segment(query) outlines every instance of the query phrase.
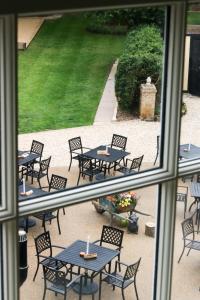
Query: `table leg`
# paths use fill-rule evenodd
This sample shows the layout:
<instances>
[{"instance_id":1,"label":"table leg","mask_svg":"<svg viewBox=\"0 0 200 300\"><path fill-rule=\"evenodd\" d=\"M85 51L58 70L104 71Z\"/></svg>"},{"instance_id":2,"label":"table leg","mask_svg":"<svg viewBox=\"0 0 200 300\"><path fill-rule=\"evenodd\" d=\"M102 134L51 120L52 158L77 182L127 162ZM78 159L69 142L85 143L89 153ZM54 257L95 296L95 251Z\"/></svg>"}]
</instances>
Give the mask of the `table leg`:
<instances>
[{"instance_id":1,"label":"table leg","mask_svg":"<svg viewBox=\"0 0 200 300\"><path fill-rule=\"evenodd\" d=\"M98 291L98 287L99 288L97 283L93 282L93 278L89 278L88 274L88 270L86 268L83 280L82 293L84 295L88 295L92 294L92 295L96 293ZM75 292L80 293L80 283L79 283L75 285L74 285L73 289Z\"/></svg>"}]
</instances>

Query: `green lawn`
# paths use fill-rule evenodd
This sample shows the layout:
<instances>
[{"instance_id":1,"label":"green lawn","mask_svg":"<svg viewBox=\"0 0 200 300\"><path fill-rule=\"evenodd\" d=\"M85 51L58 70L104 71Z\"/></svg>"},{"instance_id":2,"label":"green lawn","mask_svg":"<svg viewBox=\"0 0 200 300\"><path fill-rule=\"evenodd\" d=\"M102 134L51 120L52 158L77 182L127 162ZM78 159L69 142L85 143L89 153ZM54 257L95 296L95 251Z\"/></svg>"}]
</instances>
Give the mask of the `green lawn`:
<instances>
[{"instance_id":1,"label":"green lawn","mask_svg":"<svg viewBox=\"0 0 200 300\"><path fill-rule=\"evenodd\" d=\"M200 12L188 12L187 19L187 23L191 25L200 25Z\"/></svg>"},{"instance_id":2,"label":"green lawn","mask_svg":"<svg viewBox=\"0 0 200 300\"><path fill-rule=\"evenodd\" d=\"M74 127L92 124L94 119L95 113L105 85L106 80L113 62L117 59L123 48L124 36L117 36L94 34L90 33L85 30L86 20L83 16L73 15L75 16L66 16L60 19L46 21L37 35L32 42L27 50L23 51L19 51L19 77L18 81L19 109L19 133L32 132L54 129Z\"/></svg>"}]
</instances>

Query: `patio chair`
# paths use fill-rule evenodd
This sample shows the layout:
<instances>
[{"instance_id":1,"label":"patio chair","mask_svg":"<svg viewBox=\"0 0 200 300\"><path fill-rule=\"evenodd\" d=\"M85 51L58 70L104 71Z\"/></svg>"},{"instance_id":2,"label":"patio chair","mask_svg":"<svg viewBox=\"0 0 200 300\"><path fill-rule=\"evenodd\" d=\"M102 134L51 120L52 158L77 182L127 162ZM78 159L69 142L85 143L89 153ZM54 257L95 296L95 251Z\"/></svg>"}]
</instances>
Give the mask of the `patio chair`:
<instances>
[{"instance_id":1,"label":"patio chair","mask_svg":"<svg viewBox=\"0 0 200 300\"><path fill-rule=\"evenodd\" d=\"M65 189L67 184L67 178L63 177L58 175L52 174L51 179L49 186L49 192L51 192L53 190L60 191ZM65 210L63 207L63 212L65 215Z\"/></svg>"},{"instance_id":2,"label":"patio chair","mask_svg":"<svg viewBox=\"0 0 200 300\"><path fill-rule=\"evenodd\" d=\"M141 261L141 257L136 263L129 265L126 264L118 261L115 262L115 271L112 273L101 272L100 277L100 296L101 294L101 289L102 281L107 282L105 283L110 284L113 286L113 290L115 290L115 287L117 287L121 289L122 297L123 300L125 300L124 289L126 289L129 285L134 284L134 286L136 297L137 300L139 299L136 284L136 278L138 270ZM117 265L119 265L123 267L123 274L117 273ZM103 273L106 277L105 276L102 280L102 275Z\"/></svg>"},{"instance_id":3,"label":"patio chair","mask_svg":"<svg viewBox=\"0 0 200 300\"><path fill-rule=\"evenodd\" d=\"M81 175L84 179L85 176L88 176L90 181L92 181L94 176L98 175L98 174L102 173L105 178L105 170L104 166L100 166L91 159L83 155L79 155L79 174L77 182L77 186L79 183Z\"/></svg>"},{"instance_id":4,"label":"patio chair","mask_svg":"<svg viewBox=\"0 0 200 300\"><path fill-rule=\"evenodd\" d=\"M50 183L49 178L49 174L48 174L50 162L51 160L51 155L49 158L42 160L39 163L39 168L38 170L31 168L28 170L27 171L27 176L30 176L31 178L31 182L33 185L33 178L36 178L38 182L40 188L42 188L41 186L40 179L44 177L47 177L48 184Z\"/></svg>"},{"instance_id":5,"label":"patio chair","mask_svg":"<svg viewBox=\"0 0 200 300\"><path fill-rule=\"evenodd\" d=\"M54 256L53 255L54 248L61 249L65 249L65 248L60 246L54 245L51 244L51 240L50 233L51 232L47 231L34 238L36 252L37 262L37 267L34 275L33 280L34 281L38 272L39 266L42 265L46 265L57 268L58 269L62 268L65 265L59 261L53 260L50 259Z\"/></svg>"},{"instance_id":6,"label":"patio chair","mask_svg":"<svg viewBox=\"0 0 200 300\"><path fill-rule=\"evenodd\" d=\"M185 250L185 248L187 248L189 249L187 254L188 256L191 250L191 249L200 251L200 241L196 240L195 237L195 233L193 221L193 217L190 217L186 219L181 223L182 228L183 240L183 249L178 261L178 263L179 263L182 257Z\"/></svg>"},{"instance_id":7,"label":"patio chair","mask_svg":"<svg viewBox=\"0 0 200 300\"><path fill-rule=\"evenodd\" d=\"M188 187L186 186L178 186L178 190L177 194L176 201L181 202L185 203L184 204L184 220L185 218L186 211L187 209L187 205L188 191Z\"/></svg>"},{"instance_id":8,"label":"patio chair","mask_svg":"<svg viewBox=\"0 0 200 300\"><path fill-rule=\"evenodd\" d=\"M125 151L126 149L127 139L128 138L117 134L113 134L112 139L110 146L112 148L114 148ZM125 158L124 158L119 160L114 163L108 163L103 166L108 170L109 173L111 168L115 168L117 164L118 165L121 162L122 159L124 164L125 166Z\"/></svg>"},{"instance_id":9,"label":"patio chair","mask_svg":"<svg viewBox=\"0 0 200 300\"><path fill-rule=\"evenodd\" d=\"M119 250L118 259L119 262L120 260L120 254L122 246L124 231L117 228L111 226L103 225L101 236L101 238L100 239L93 242L94 244L98 244L101 246L103 246L105 244L113 245L115 249L115 250ZM110 274L111 265L110 263L109 266L109 272ZM119 267L120 269L120 264Z\"/></svg>"},{"instance_id":10,"label":"patio chair","mask_svg":"<svg viewBox=\"0 0 200 300\"><path fill-rule=\"evenodd\" d=\"M46 230L46 222L49 222L51 225L52 220L55 219L57 220L57 223L59 234L61 234L61 232L59 220L59 209L53 209L43 212L34 214L33 216L38 219L42 221L42 225L44 229L45 232ZM66 185L67 179L63 177L53 174L52 174L49 186L49 191L51 191L51 189L60 190L64 189L64 188ZM63 207L63 212L65 215L65 211Z\"/></svg>"},{"instance_id":11,"label":"patio chair","mask_svg":"<svg viewBox=\"0 0 200 300\"><path fill-rule=\"evenodd\" d=\"M121 165L116 166L115 169L115 170L124 174L125 175L136 173L137 173L141 170L140 169L143 159L144 155L141 156L137 158L131 159L126 158L125 166ZM128 168L128 163L131 162L130 166Z\"/></svg>"},{"instance_id":12,"label":"patio chair","mask_svg":"<svg viewBox=\"0 0 200 300\"><path fill-rule=\"evenodd\" d=\"M73 159L78 160L79 160L79 154L83 154L83 149L87 149L90 150L90 148L84 147L82 145L81 137L79 136L80 137L75 137L71 139L68 140L70 152L70 162L68 170L69 172L71 167L72 161Z\"/></svg>"},{"instance_id":13,"label":"patio chair","mask_svg":"<svg viewBox=\"0 0 200 300\"><path fill-rule=\"evenodd\" d=\"M26 181L27 179L27 174L30 169L34 169L34 165L39 162L41 161L44 145L44 144L38 141L34 140L33 139L31 146L30 153L34 153L39 155L39 158L38 158L33 162L30 164L23 165L22 168L21 172L22 174L22 178L25 174L26 176Z\"/></svg>"},{"instance_id":14,"label":"patio chair","mask_svg":"<svg viewBox=\"0 0 200 300\"><path fill-rule=\"evenodd\" d=\"M160 147L160 135L157 135L157 141L156 148L157 150L155 159L154 164L155 165L158 158Z\"/></svg>"},{"instance_id":15,"label":"patio chair","mask_svg":"<svg viewBox=\"0 0 200 300\"><path fill-rule=\"evenodd\" d=\"M83 299L82 298L82 275L78 275L72 279L68 279L67 276L68 276L70 272L66 267L66 271L62 271L47 265L43 265L44 284L44 288L43 299L44 300L46 295L46 291L48 290L55 293L55 295L60 294L64 296L64 299L68 299L67 298L68 291L72 289L76 284L80 284L79 300Z\"/></svg>"}]
</instances>

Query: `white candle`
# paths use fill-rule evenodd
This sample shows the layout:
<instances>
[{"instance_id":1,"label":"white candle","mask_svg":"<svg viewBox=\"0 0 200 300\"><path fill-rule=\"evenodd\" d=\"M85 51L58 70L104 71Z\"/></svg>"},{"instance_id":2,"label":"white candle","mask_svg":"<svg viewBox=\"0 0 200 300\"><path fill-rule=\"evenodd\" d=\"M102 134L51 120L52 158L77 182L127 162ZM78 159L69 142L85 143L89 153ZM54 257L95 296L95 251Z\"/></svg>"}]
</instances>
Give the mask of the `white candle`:
<instances>
[{"instance_id":1,"label":"white candle","mask_svg":"<svg viewBox=\"0 0 200 300\"><path fill-rule=\"evenodd\" d=\"M106 146L106 153L108 153L108 146Z\"/></svg>"},{"instance_id":2,"label":"white candle","mask_svg":"<svg viewBox=\"0 0 200 300\"><path fill-rule=\"evenodd\" d=\"M87 239L86 250L86 254L90 253L89 252L89 243L90 237L89 235Z\"/></svg>"},{"instance_id":3,"label":"white candle","mask_svg":"<svg viewBox=\"0 0 200 300\"><path fill-rule=\"evenodd\" d=\"M191 145L191 143L189 143L188 147L188 151L190 151Z\"/></svg>"},{"instance_id":4,"label":"white candle","mask_svg":"<svg viewBox=\"0 0 200 300\"><path fill-rule=\"evenodd\" d=\"M23 193L25 193L25 180L26 179L22 178L23 186Z\"/></svg>"}]
</instances>

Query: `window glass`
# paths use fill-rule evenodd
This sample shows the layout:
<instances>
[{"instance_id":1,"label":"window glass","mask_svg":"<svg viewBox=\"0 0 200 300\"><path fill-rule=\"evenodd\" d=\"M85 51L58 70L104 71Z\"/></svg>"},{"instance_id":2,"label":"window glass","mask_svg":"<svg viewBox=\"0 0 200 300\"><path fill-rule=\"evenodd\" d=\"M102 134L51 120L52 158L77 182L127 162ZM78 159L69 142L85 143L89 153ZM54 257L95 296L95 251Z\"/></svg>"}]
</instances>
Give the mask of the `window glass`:
<instances>
[{"instance_id":1,"label":"window glass","mask_svg":"<svg viewBox=\"0 0 200 300\"><path fill-rule=\"evenodd\" d=\"M60 209L60 218L61 235L58 234L58 228L56 220L53 220L51 225L48 221L45 228L49 230L52 244L67 247L80 240L91 243L100 239L103 228L106 225L106 233L104 238L109 239L111 244L115 242L120 238L117 232L117 239L114 238L114 232L110 233L109 228L112 219L112 228L123 232L122 246L120 260L127 264L132 264L138 261L141 256L141 261L137 277L137 286L138 294L141 299L150 300L152 292L155 254L155 240L157 223L156 219L157 197L157 186L151 186L149 187L140 189L129 192L120 193L110 196L102 197L98 199L73 206L66 207L65 213ZM41 298L43 294L43 282L42 267L40 266L34 282L33 277L36 271L37 263L34 254L36 253L34 239L43 233L42 224L41 220L36 219L37 223L36 226L29 228L28 237L28 272L28 276L26 280L20 288L20 299L26 299L28 295L33 299ZM116 288L113 295L112 287L104 282L102 285L102 298L108 299L114 295L115 299L120 299L121 295L121 290ZM128 288L126 291L128 299L131 298L134 289ZM107 243L102 243L102 246L114 249L117 247ZM101 253L98 247L94 249L98 254L95 262L97 263ZM80 254L73 251L72 259L78 259ZM53 249L53 256L60 252L64 249ZM99 275L94 278L95 284L99 284ZM114 271L115 263L115 258L112 263L112 272ZM82 250L85 253L87 249L87 242ZM144 285L144 275L149 284ZM89 253L94 251L90 243ZM72 291L70 297L74 298L76 294ZM92 295L88 295L85 299L90 299ZM36 241L41 246L41 239ZM134 211L130 218L130 210ZM30 289L35 292L30 295ZM84 268L81 268L81 272L85 272ZM89 269L89 274L91 277L91 270ZM77 263L83 263L81 262L77 260ZM122 275L124 270L122 266ZM73 270L76 271L75 265ZM95 244L99 245L99 242Z\"/></svg>"},{"instance_id":2,"label":"window glass","mask_svg":"<svg viewBox=\"0 0 200 300\"><path fill-rule=\"evenodd\" d=\"M19 101L18 110L18 153L19 179L27 175L25 191L33 191L33 196L37 196L37 192L30 185L33 177L34 187L38 188L37 177L42 187L48 185L47 170L49 166L49 181L53 173L67 179L66 188L74 187L92 182L109 180L117 177L135 173L159 166L160 162L160 140L162 105L162 74L163 68L165 8L158 8L127 9L42 16L32 18L23 16L18 18ZM23 184L20 189L20 193L24 191ZM37 165L33 163L36 156ZM34 155L29 155L30 150ZM22 195L19 200L24 200ZM44 164L38 164L42 160Z\"/></svg>"}]
</instances>

